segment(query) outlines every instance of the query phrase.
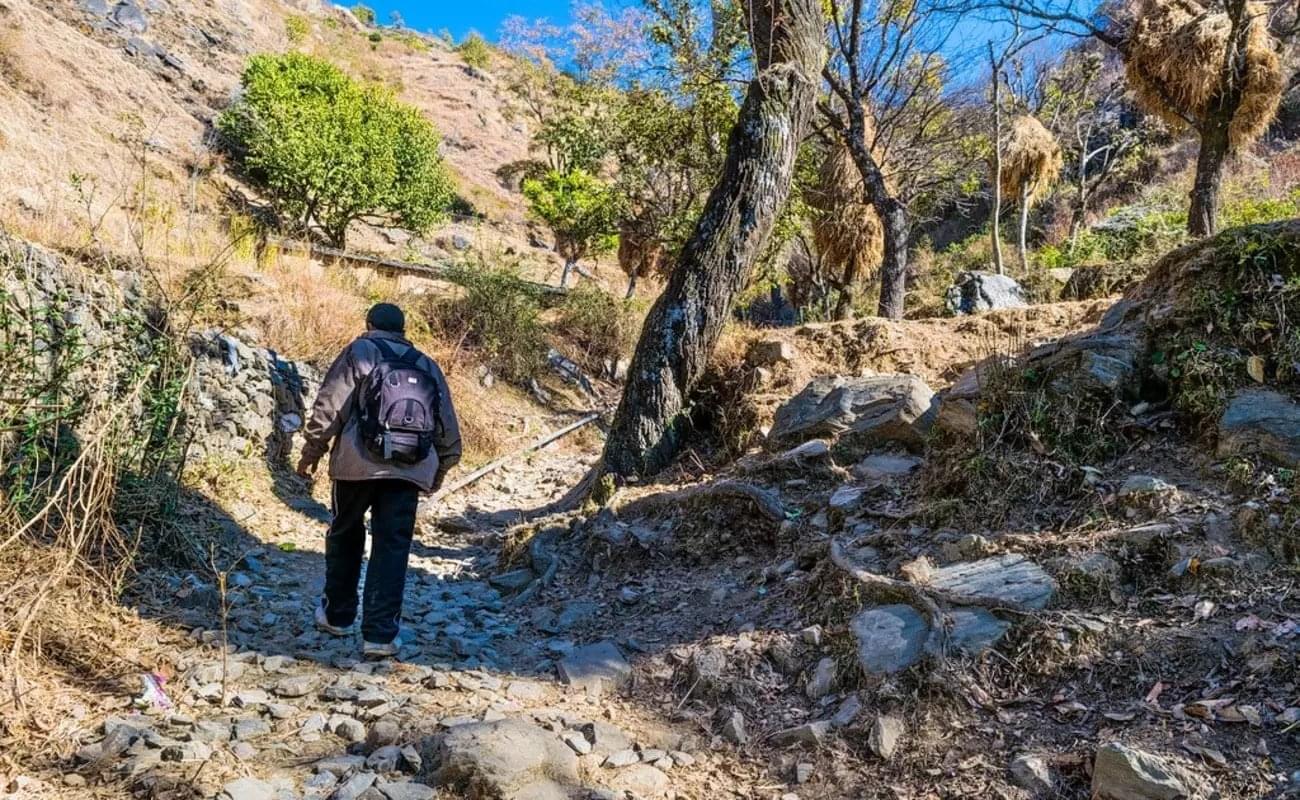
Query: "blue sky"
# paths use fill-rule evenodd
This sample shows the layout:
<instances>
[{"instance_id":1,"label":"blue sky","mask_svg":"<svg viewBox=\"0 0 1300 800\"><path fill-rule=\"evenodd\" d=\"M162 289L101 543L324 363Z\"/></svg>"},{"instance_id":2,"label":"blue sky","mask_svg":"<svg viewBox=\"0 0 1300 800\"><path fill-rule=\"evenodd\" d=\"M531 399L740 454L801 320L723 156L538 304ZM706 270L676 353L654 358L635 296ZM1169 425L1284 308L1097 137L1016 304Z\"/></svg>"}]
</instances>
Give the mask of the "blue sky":
<instances>
[{"instance_id":1,"label":"blue sky","mask_svg":"<svg viewBox=\"0 0 1300 800\"><path fill-rule=\"evenodd\" d=\"M517 14L530 19L544 17L557 24L567 22L570 0L437 0L433 2L410 0L386 0L367 4L375 8L378 20L387 24L391 10L397 10L401 13L407 25L415 30L438 32L446 28L459 40L471 29L475 29L490 40L496 40L501 21L509 16Z\"/></svg>"}]
</instances>

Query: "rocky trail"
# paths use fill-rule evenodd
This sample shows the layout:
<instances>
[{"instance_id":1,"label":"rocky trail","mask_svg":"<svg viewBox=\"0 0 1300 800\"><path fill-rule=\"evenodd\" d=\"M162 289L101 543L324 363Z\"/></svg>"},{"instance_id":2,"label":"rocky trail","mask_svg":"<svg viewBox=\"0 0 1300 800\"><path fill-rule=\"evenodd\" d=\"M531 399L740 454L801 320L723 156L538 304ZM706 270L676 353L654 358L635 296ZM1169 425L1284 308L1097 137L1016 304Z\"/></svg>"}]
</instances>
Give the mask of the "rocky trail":
<instances>
[{"instance_id":1,"label":"rocky trail","mask_svg":"<svg viewBox=\"0 0 1300 800\"><path fill-rule=\"evenodd\" d=\"M151 797L278 798L539 798L1079 797L1102 783L1115 798L1254 796L1272 779L1262 763L1229 767L1224 739L1300 720L1283 687L1262 683L1288 649L1291 601L1258 570L1256 594L1246 599L1211 578L1262 569L1246 555L1181 546L1204 572L1191 594L1144 593L1118 603L1129 570L1102 548L1073 552L1006 531L986 536L930 530L901 520L923 461L900 450L878 449L848 471L836 466L824 442L813 440L785 454L744 459L727 474L692 484L639 490L591 520L550 518L532 538L556 545L554 570L519 552L517 511L542 506L581 478L592 456L555 446L506 467L427 512L412 559L399 660L360 662L357 641L330 638L310 626L320 580L325 508L305 495L252 514L249 552L228 577L224 634L219 593L198 581L168 587L169 603L142 611L177 629L165 701L138 700L98 725L61 779L72 797L125 784ZM1109 534L1126 552L1218 524L1216 493L1196 484L1196 497L1160 480L1138 475L1117 490L1130 521ZM903 554L902 574L945 603L948 623L934 629L914 596L871 604L845 575L877 572ZM1130 744L1182 741L1182 757L1159 756ZM1233 666L1215 651L1235 652L1233 628L1252 660ZM755 498L782 503L786 520L769 519ZM840 607L851 618L846 631L822 626Z\"/></svg>"}]
</instances>

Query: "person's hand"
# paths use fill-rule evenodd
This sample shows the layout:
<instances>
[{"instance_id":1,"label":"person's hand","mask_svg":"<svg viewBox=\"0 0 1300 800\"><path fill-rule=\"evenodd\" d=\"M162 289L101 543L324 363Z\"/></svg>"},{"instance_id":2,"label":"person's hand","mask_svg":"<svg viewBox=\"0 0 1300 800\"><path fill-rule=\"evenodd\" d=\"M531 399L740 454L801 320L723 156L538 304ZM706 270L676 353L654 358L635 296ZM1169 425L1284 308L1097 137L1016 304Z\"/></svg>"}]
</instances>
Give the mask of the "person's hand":
<instances>
[{"instance_id":1,"label":"person's hand","mask_svg":"<svg viewBox=\"0 0 1300 800\"><path fill-rule=\"evenodd\" d=\"M297 475L309 481L313 481L315 469L317 465L315 461L309 461L306 457L302 457L298 462L295 471Z\"/></svg>"}]
</instances>

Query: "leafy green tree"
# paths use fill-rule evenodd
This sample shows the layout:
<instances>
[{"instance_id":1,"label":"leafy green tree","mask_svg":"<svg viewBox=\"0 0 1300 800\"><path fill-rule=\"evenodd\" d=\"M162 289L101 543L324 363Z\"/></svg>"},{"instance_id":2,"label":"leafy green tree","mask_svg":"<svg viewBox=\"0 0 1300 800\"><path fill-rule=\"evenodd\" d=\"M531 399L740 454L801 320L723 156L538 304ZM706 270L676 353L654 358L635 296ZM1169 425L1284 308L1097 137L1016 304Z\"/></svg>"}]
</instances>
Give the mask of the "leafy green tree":
<instances>
[{"instance_id":1,"label":"leafy green tree","mask_svg":"<svg viewBox=\"0 0 1300 800\"><path fill-rule=\"evenodd\" d=\"M357 20L366 26L373 26L376 21L376 15L373 9L363 4L357 4L352 7L352 11Z\"/></svg>"},{"instance_id":2,"label":"leafy green tree","mask_svg":"<svg viewBox=\"0 0 1300 800\"><path fill-rule=\"evenodd\" d=\"M565 261L559 285L566 288L570 272L580 268L578 263L583 257L610 251L616 244L618 205L616 196L609 186L592 174L580 169L566 171L550 170L539 178L526 179L521 187L529 202L532 213L547 224L555 235L555 250Z\"/></svg>"},{"instance_id":3,"label":"leafy green tree","mask_svg":"<svg viewBox=\"0 0 1300 800\"><path fill-rule=\"evenodd\" d=\"M331 63L300 53L253 56L242 75L242 97L218 119L218 126L241 155L248 172L265 185L281 214L307 229L318 226L333 244L343 247L348 226L357 219L422 232L440 219L454 199L453 184L438 153L440 138L433 126L415 109L399 102L387 87L359 84Z\"/></svg>"}]
</instances>

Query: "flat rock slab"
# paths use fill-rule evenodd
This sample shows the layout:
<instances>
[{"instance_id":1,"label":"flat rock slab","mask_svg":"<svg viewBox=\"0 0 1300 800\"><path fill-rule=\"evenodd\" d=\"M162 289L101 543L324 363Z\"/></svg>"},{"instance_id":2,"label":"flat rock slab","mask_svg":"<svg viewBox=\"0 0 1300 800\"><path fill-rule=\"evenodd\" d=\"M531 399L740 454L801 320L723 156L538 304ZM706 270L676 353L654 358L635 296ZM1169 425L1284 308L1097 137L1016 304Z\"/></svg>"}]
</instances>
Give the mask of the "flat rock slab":
<instances>
[{"instance_id":1,"label":"flat rock slab","mask_svg":"<svg viewBox=\"0 0 1300 800\"><path fill-rule=\"evenodd\" d=\"M970 655L977 655L997 643L1011 626L1010 622L1000 619L984 608L960 608L951 610L947 613L949 628L946 636L941 636L937 631L932 633L927 643L927 652L934 654L960 652Z\"/></svg>"},{"instance_id":2,"label":"flat rock slab","mask_svg":"<svg viewBox=\"0 0 1300 800\"><path fill-rule=\"evenodd\" d=\"M1040 609L1046 606L1057 589L1055 581L1038 565L1019 554L1009 554L991 558L955 564L935 570L927 584L956 595L985 598L996 598L1010 605L1031 609Z\"/></svg>"},{"instance_id":3,"label":"flat rock slab","mask_svg":"<svg viewBox=\"0 0 1300 800\"><path fill-rule=\"evenodd\" d=\"M1170 760L1113 741L1098 749L1093 770L1092 795L1097 800L1179 800L1201 796L1197 791L1199 780L1185 768Z\"/></svg>"},{"instance_id":4,"label":"flat rock slab","mask_svg":"<svg viewBox=\"0 0 1300 800\"><path fill-rule=\"evenodd\" d=\"M910 375L881 375L862 377L828 376L814 379L797 395L777 409L769 440L773 445L788 447L810 439L850 437L859 442L898 442L910 447L919 447L933 420L934 392L920 378Z\"/></svg>"},{"instance_id":5,"label":"flat rock slab","mask_svg":"<svg viewBox=\"0 0 1300 800\"><path fill-rule=\"evenodd\" d=\"M925 461L917 457L908 455L874 454L868 456L853 468L854 474L863 479L883 481L905 477L921 467Z\"/></svg>"},{"instance_id":6,"label":"flat rock slab","mask_svg":"<svg viewBox=\"0 0 1300 800\"><path fill-rule=\"evenodd\" d=\"M631 678L632 668L614 643L608 640L576 649L558 664L559 677L568 685L581 689L592 695L599 695L606 691L621 688Z\"/></svg>"},{"instance_id":7,"label":"flat rock slab","mask_svg":"<svg viewBox=\"0 0 1300 800\"><path fill-rule=\"evenodd\" d=\"M867 608L853 618L850 628L858 643L857 652L859 663L866 672L874 674L890 674L906 669L920 660L930 633L929 626L921 613L909 605L897 604Z\"/></svg>"}]
</instances>

